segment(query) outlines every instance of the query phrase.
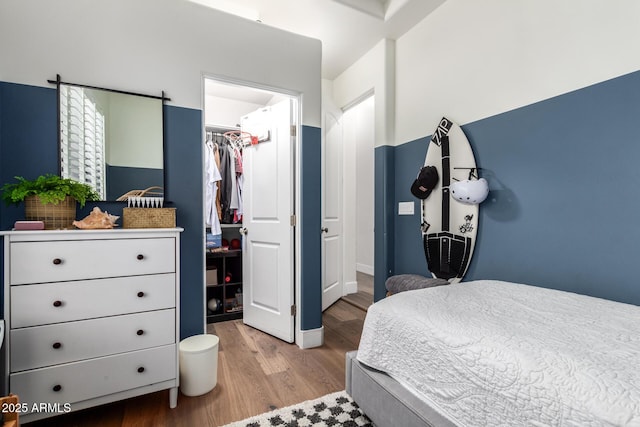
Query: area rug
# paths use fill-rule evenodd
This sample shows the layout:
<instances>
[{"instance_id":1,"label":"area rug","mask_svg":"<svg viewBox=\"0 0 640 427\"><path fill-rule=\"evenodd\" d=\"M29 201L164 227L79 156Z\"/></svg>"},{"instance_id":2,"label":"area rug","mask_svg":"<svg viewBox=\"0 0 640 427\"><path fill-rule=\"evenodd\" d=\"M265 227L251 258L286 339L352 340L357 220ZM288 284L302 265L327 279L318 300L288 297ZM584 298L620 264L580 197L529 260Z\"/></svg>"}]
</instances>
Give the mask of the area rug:
<instances>
[{"instance_id":1,"label":"area rug","mask_svg":"<svg viewBox=\"0 0 640 427\"><path fill-rule=\"evenodd\" d=\"M224 427L304 427L373 427L372 423L362 412L357 405L345 391L340 391L311 400L269 412L223 426Z\"/></svg>"}]
</instances>

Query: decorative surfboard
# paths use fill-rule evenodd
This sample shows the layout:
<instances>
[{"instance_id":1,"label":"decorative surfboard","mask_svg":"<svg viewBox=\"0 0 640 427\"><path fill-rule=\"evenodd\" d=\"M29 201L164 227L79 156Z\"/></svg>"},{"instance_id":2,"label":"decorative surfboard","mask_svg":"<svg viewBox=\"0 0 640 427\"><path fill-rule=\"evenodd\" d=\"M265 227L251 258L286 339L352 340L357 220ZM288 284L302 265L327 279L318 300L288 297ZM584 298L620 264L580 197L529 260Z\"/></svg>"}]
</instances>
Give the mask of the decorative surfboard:
<instances>
[{"instance_id":1,"label":"decorative surfboard","mask_svg":"<svg viewBox=\"0 0 640 427\"><path fill-rule=\"evenodd\" d=\"M477 233L479 208L478 204L462 203L451 196L450 185L457 181L478 179L475 158L471 147L461 128L450 120L443 116L433 134L428 147L424 165L433 166L437 169L439 180L427 198L421 201L421 233L429 271L435 277L446 279L451 283L457 283L464 277L472 257Z\"/></svg>"}]
</instances>

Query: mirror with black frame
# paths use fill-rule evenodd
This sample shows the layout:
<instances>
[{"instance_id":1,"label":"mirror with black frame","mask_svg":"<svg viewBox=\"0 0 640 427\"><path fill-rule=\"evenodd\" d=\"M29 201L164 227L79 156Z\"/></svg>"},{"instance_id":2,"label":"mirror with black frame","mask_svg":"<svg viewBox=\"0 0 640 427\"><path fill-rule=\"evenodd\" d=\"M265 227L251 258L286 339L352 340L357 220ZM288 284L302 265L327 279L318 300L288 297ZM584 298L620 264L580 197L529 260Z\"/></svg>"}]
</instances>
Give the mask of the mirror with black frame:
<instances>
[{"instance_id":1,"label":"mirror with black frame","mask_svg":"<svg viewBox=\"0 0 640 427\"><path fill-rule=\"evenodd\" d=\"M155 195L164 188L164 165L163 113L164 96L158 97L62 82L58 79L57 83L59 102L59 163L61 176L89 184L99 193L103 201L114 201L131 191L153 188Z\"/></svg>"}]
</instances>

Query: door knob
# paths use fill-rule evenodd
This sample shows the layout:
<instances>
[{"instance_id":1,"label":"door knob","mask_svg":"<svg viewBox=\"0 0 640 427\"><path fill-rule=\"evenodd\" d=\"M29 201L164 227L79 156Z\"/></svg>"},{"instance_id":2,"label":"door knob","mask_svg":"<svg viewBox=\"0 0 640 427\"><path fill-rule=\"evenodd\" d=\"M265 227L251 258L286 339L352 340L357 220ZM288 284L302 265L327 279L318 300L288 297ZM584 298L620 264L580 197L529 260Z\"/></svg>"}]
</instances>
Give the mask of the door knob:
<instances>
[{"instance_id":1,"label":"door knob","mask_svg":"<svg viewBox=\"0 0 640 427\"><path fill-rule=\"evenodd\" d=\"M326 227L322 227L324 228L321 228L321 232L324 233L328 233L329 231L330 230Z\"/></svg>"},{"instance_id":2,"label":"door knob","mask_svg":"<svg viewBox=\"0 0 640 427\"><path fill-rule=\"evenodd\" d=\"M239 229L239 233L243 235L246 235L248 232L247 228L243 227Z\"/></svg>"}]
</instances>

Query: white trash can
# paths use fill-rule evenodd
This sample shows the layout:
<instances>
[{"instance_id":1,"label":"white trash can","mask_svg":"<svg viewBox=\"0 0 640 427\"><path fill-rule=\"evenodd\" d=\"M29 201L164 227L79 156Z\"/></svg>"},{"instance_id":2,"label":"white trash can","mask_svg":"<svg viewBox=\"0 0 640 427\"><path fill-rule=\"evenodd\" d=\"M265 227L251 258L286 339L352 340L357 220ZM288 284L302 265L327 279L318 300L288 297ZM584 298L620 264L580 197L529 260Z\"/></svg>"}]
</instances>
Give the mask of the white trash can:
<instances>
[{"instance_id":1,"label":"white trash can","mask_svg":"<svg viewBox=\"0 0 640 427\"><path fill-rule=\"evenodd\" d=\"M198 396L207 393L213 389L217 382L218 349L219 339L217 336L209 334L190 336L179 343L180 385L180 389L183 394L187 396Z\"/></svg>"}]
</instances>

